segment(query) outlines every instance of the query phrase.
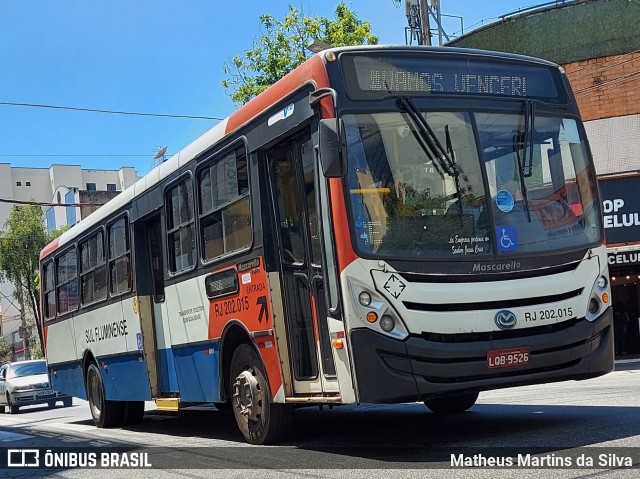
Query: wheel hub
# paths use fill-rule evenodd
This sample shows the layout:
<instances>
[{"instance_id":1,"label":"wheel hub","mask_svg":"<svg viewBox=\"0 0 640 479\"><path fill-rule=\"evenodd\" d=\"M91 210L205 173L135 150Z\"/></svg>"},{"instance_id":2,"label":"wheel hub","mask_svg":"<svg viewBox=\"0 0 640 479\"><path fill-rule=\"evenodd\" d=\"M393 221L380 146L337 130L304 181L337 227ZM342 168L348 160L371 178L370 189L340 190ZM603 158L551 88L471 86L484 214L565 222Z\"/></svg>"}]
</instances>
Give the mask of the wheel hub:
<instances>
[{"instance_id":1,"label":"wheel hub","mask_svg":"<svg viewBox=\"0 0 640 479\"><path fill-rule=\"evenodd\" d=\"M239 374L233 386L234 389L233 398L234 407L238 413L246 418L250 421L259 421L262 413L262 403L263 397L257 377L253 370L245 370Z\"/></svg>"}]
</instances>

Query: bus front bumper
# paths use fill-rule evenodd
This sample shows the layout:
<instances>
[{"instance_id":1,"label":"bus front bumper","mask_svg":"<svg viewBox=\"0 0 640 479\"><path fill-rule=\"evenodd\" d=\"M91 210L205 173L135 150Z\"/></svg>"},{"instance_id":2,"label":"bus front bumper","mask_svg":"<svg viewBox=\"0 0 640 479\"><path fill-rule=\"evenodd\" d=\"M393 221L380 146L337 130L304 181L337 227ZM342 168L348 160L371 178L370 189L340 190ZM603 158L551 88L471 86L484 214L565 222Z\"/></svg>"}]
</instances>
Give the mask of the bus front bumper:
<instances>
[{"instance_id":1,"label":"bus front bumper","mask_svg":"<svg viewBox=\"0 0 640 479\"><path fill-rule=\"evenodd\" d=\"M549 331L538 329L538 331L513 330L514 336L495 339L491 333L482 333L458 342L454 335L435 338L414 335L400 341L366 329L353 330L350 336L357 382L359 403L394 403L420 401L468 392L568 380L588 379L611 372L614 366L613 331L613 310L609 308L594 323L583 319L552 325ZM531 351L529 364L490 369L487 359L488 351L516 349L527 348Z\"/></svg>"}]
</instances>

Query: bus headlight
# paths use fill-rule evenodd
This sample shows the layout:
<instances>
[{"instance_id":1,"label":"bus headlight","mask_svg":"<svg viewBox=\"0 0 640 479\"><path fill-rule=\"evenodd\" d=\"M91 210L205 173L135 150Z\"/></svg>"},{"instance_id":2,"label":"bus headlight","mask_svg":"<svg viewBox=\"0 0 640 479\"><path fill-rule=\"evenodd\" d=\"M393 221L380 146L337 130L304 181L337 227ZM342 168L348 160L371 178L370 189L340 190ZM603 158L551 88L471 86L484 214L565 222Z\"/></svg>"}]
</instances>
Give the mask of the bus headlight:
<instances>
[{"instance_id":1,"label":"bus headlight","mask_svg":"<svg viewBox=\"0 0 640 479\"><path fill-rule=\"evenodd\" d=\"M586 319L593 322L604 310L610 306L610 283L605 272L605 273L598 276L592 287L587 306Z\"/></svg>"},{"instance_id":2,"label":"bus headlight","mask_svg":"<svg viewBox=\"0 0 640 479\"><path fill-rule=\"evenodd\" d=\"M384 315L380 320L380 326L383 331L387 332L391 332L395 327L395 323L394 319L390 316L388 315Z\"/></svg>"},{"instance_id":3,"label":"bus headlight","mask_svg":"<svg viewBox=\"0 0 640 479\"><path fill-rule=\"evenodd\" d=\"M366 307L370 305L372 300L371 296L368 292L364 291L359 294L358 298L359 302L361 305Z\"/></svg>"}]
</instances>

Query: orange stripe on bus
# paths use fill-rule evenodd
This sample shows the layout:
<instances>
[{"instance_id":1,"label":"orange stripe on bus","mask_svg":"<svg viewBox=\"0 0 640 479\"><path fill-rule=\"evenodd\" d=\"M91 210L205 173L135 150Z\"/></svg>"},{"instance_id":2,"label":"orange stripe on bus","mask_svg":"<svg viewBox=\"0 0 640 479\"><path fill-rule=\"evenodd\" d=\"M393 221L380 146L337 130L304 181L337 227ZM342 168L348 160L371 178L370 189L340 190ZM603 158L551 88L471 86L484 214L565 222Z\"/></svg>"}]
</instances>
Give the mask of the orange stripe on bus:
<instances>
[{"instance_id":1,"label":"orange stripe on bus","mask_svg":"<svg viewBox=\"0 0 640 479\"><path fill-rule=\"evenodd\" d=\"M358 258L352 246L350 238L348 219L345 201L344 200L344 192L341 178L329 178L329 184L332 208L333 224L334 228L339 272L341 272L350 264Z\"/></svg>"},{"instance_id":2,"label":"orange stripe on bus","mask_svg":"<svg viewBox=\"0 0 640 479\"><path fill-rule=\"evenodd\" d=\"M317 55L312 57L302 65L292 71L262 93L248 102L230 116L226 128L226 134L230 133L268 109L273 105L308 81L313 81L318 88L330 86L323 60ZM328 97L322 104L322 117L333 116L333 110L331 105L331 101Z\"/></svg>"},{"instance_id":3,"label":"orange stripe on bus","mask_svg":"<svg viewBox=\"0 0 640 479\"><path fill-rule=\"evenodd\" d=\"M40 255L40 259L43 259L56 249L57 249L59 241L59 237L53 240L41 250Z\"/></svg>"}]
</instances>

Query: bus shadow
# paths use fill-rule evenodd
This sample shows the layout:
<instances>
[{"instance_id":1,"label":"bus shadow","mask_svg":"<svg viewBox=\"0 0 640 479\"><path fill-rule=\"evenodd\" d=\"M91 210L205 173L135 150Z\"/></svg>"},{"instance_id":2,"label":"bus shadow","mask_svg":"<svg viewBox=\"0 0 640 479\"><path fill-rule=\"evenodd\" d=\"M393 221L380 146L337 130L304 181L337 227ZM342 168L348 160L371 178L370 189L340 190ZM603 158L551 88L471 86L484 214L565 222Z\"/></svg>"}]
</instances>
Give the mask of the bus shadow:
<instances>
[{"instance_id":1,"label":"bus shadow","mask_svg":"<svg viewBox=\"0 0 640 479\"><path fill-rule=\"evenodd\" d=\"M154 456L153 462L187 468L238 469L343 469L450 467L452 454L514 457L520 454L569 454L574 449L640 435L640 407L477 404L467 413L445 416L431 414L421 402L417 404L341 406L330 409L302 408L296 411L292 437L277 447L251 447L245 443L230 413L199 410L183 410L179 414L159 411L148 411L143 422L124 429L145 434L158 434L157 440L145 438L145 444L157 444L162 447L141 448ZM89 425L92 421L79 421ZM632 453L640 456L640 450Z\"/></svg>"},{"instance_id":2,"label":"bus shadow","mask_svg":"<svg viewBox=\"0 0 640 479\"><path fill-rule=\"evenodd\" d=\"M640 434L640 407L477 404L466 413L450 415L433 415L421 402L417 404L341 406L330 408L307 407L296 410L292 437L286 444L290 445L323 444L341 444L346 443L366 446L372 443L423 446L445 445L450 446L511 446L515 437L519 446L539 446L541 440L548 444L564 447L575 447L619 439ZM231 412L184 410L179 413L147 411L144 422L124 429L152 434L156 433L207 439L243 441ZM91 424L91 420L78 423Z\"/></svg>"}]
</instances>

